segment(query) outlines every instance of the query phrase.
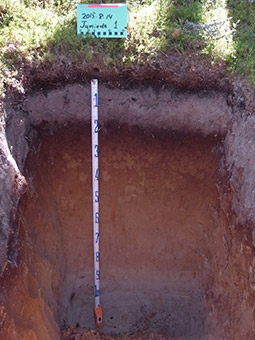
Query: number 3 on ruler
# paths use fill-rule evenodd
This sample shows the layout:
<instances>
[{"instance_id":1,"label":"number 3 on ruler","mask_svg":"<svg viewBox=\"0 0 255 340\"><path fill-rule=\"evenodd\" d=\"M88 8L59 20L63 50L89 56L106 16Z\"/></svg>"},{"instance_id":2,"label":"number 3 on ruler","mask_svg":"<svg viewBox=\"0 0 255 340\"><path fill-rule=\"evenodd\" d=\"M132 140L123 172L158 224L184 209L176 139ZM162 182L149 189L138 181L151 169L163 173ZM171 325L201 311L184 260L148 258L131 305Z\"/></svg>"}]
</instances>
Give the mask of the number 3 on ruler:
<instances>
[{"instance_id":1,"label":"number 3 on ruler","mask_svg":"<svg viewBox=\"0 0 255 340\"><path fill-rule=\"evenodd\" d=\"M99 146L97 145L95 145L95 157L98 157L99 155Z\"/></svg>"}]
</instances>

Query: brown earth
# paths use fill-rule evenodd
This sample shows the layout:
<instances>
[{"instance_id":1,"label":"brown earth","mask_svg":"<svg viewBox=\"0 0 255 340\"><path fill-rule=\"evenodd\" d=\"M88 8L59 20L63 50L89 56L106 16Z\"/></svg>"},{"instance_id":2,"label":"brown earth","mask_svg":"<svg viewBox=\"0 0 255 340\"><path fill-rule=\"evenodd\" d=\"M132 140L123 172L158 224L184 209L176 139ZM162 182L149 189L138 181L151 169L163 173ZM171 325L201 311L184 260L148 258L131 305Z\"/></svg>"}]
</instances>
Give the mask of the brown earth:
<instances>
[{"instance_id":1,"label":"brown earth","mask_svg":"<svg viewBox=\"0 0 255 340\"><path fill-rule=\"evenodd\" d=\"M207 339L214 332L211 317L213 306L219 298L218 276L225 277L221 289L228 291L228 273L230 252L226 221L221 208L216 184L220 142L215 139L189 135L154 134L135 129L110 125L100 133L100 186L102 307L104 312L103 334L71 328L63 333L63 339L110 339L104 333L123 339ZM48 340L59 339L59 329L71 325L87 329L94 328L93 311L93 273L91 217L92 213L91 188L90 127L85 125L62 128L53 134L49 131L43 131L40 151L31 154L26 166L26 176L31 188L20 202L17 221L20 235L19 244L19 269L9 277L6 310L11 325L15 322L16 330L10 333L10 325L4 339ZM217 308L222 309L225 302L219 300Z\"/></svg>"},{"instance_id":2,"label":"brown earth","mask_svg":"<svg viewBox=\"0 0 255 340\"><path fill-rule=\"evenodd\" d=\"M173 54L162 56L147 66L135 65L131 68L108 68L92 64L85 69L61 60L53 65L48 64L26 68L23 75L25 90L40 90L26 93L24 97L11 95L6 102L6 126L1 128L0 172L2 195L0 203L2 209L0 235L1 290L0 295L0 340L82 340L111 339L250 340L255 340L254 309L255 274L254 243L255 190L253 185L255 153L255 126L253 92L242 82L230 83L221 64L210 65L194 56ZM99 333L94 329L93 311L90 132L88 111L90 92L85 82L92 77L98 77L101 83L100 96L100 185L102 300L105 322ZM79 80L84 83L62 86Z\"/></svg>"}]
</instances>

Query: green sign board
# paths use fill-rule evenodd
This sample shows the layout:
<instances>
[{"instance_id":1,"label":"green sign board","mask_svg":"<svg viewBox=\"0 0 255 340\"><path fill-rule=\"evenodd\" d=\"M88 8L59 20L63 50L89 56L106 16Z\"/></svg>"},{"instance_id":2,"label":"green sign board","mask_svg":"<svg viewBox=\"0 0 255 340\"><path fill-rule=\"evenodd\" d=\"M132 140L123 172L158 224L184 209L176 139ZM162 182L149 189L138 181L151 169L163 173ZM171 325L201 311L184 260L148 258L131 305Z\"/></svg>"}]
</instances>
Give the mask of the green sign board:
<instances>
[{"instance_id":1,"label":"green sign board","mask_svg":"<svg viewBox=\"0 0 255 340\"><path fill-rule=\"evenodd\" d=\"M127 34L127 27L128 9L126 4L77 4L77 34L81 34L85 35L88 33L96 37L107 38L126 38Z\"/></svg>"}]
</instances>

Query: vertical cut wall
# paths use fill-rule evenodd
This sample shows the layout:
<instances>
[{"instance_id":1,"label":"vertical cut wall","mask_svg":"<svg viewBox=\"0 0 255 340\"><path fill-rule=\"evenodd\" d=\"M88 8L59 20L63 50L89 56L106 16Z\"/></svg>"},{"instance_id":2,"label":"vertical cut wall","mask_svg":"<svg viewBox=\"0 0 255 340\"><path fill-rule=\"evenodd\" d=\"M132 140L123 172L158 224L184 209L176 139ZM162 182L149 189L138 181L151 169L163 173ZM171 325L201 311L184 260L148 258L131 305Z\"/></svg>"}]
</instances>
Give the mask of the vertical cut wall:
<instances>
[{"instance_id":1,"label":"vertical cut wall","mask_svg":"<svg viewBox=\"0 0 255 340\"><path fill-rule=\"evenodd\" d=\"M32 157L32 165L26 175L31 189L22 197L19 212L15 215L16 199L24 182L14 161L23 172L28 149L36 154L40 149L35 128L43 122L50 126L49 133L53 142L54 121L67 127L69 123L78 124L89 123L90 90L89 86L77 84L51 91L42 91L25 96L24 100L7 104L6 111L8 149L5 133L1 133L2 163L0 164L4 195L0 203L3 211L0 250L0 264L2 268L0 302L0 338L7 340L48 340L60 338L59 325L79 319L81 324L92 316L84 312L82 295L91 300L92 287L88 284L86 293L71 285L72 277L71 265L66 262L66 253L62 221L64 215L58 207L72 211L68 204L69 199L76 201L70 188L70 193L63 191L67 200L61 203L54 185L57 181L54 166L54 159L38 154ZM195 335L195 339L207 329L206 340L225 339L254 339L254 240L253 225L246 220L252 220L254 213L252 175L254 117L247 110L227 107L225 93L202 91L195 93L177 91L169 88L154 89L150 88L118 89L113 90L100 85L100 120L105 134L106 123L113 119L120 125L139 126L147 131L155 129L193 134L227 136L223 143L225 152L228 178L218 178L217 182L218 196L213 215L220 225L208 236L207 229L197 235L205 247L197 250L197 261L183 253L183 257L199 265L202 271L191 280L198 289L196 302L200 301L207 321L204 326L197 318L189 324L190 333L186 333L185 327L177 323L171 314L164 319L157 320L157 314L151 313L145 323L139 322L136 328L129 317L128 327L138 329L148 325L156 329L167 320L173 334ZM114 204L120 208L120 213L104 217L112 227L117 225L118 218L127 229L130 217L122 213L125 207L129 208L136 220L141 220L132 204L142 201L142 192L136 192L140 174L135 182L115 190L123 200ZM137 292L142 296L142 286L159 287L158 281L153 280L155 276L159 277L164 262L143 266L134 274L127 265L122 270L128 273L132 284L126 283L129 298L135 275L156 273L145 282L138 281ZM136 255L144 238L139 237L133 241L137 246L132 253L124 241L120 241L121 249ZM149 252L143 251L141 258L144 264L155 254L159 255L159 249L149 248ZM68 220L66 212L66 221L69 228L81 228L80 222L72 216ZM151 229L158 217L151 212L143 219ZM144 209L156 201L151 194L147 194L143 203L138 205ZM151 310L148 297L140 312L142 317ZM118 320L106 311L110 318L109 329L118 332L114 327ZM168 299L176 309L180 308L184 321L185 309L182 304L174 304L174 300ZM85 192L89 186L89 175L82 178ZM113 277L110 268L102 261L102 266L109 277ZM164 218L174 219L168 211L162 218L162 226L166 225ZM108 292L109 300L113 302L105 276L105 292ZM10 210L15 221L15 228L10 227ZM118 265L118 254L115 248L110 250L116 257L114 264ZM128 165L121 159L119 168L124 171ZM76 239L70 253L74 252L81 239ZM167 267L166 273L174 272L174 264L170 258L171 270ZM159 295L150 294L154 301L162 301ZM84 243L84 252L91 254L89 246ZM118 178L118 169L114 169L112 178ZM203 148L207 139L198 138ZM83 265L92 264L88 255ZM50 154L51 143L44 138ZM80 167L79 163L71 165L74 171ZM106 174L103 186L110 182ZM83 282L88 279L89 275L78 279ZM89 216L90 203L84 212ZM143 169L144 159L139 157L140 164ZM164 249L171 245L175 250L175 244L168 243ZM168 143L172 146L174 139L170 138ZM193 315L201 315L198 308ZM210 172L207 179L210 188ZM161 194L162 199L171 196ZM169 278L173 291L175 286ZM167 228L170 239L174 239ZM106 293L104 303L108 303ZM191 140L185 139L188 146ZM159 237L156 231L152 236ZM82 181L77 177L75 183ZM66 158L63 167L68 163ZM231 185L229 190L228 179ZM77 225L73 226L74 219ZM204 262L199 262L202 257Z\"/></svg>"},{"instance_id":2,"label":"vertical cut wall","mask_svg":"<svg viewBox=\"0 0 255 340\"><path fill-rule=\"evenodd\" d=\"M105 320L104 332L118 333L150 330L172 336L181 336L199 339L207 330L207 311L205 295L206 285L210 285L213 256L212 241L220 227L218 194L215 185L215 177L218 159L213 152L215 141L195 136L187 136L168 133L158 134L149 133L139 129L108 125L100 135L100 206L102 302ZM85 125L64 128L52 135L44 133L40 152L31 155L27 164L27 176L34 191L33 195L21 201L20 212L24 219L35 252L49 264L48 279L42 286L47 301L58 303L58 307L53 304L58 324L78 324L84 327L93 327L93 289L91 173L90 128ZM223 265L226 258L224 246L221 239L216 248Z\"/></svg>"}]
</instances>

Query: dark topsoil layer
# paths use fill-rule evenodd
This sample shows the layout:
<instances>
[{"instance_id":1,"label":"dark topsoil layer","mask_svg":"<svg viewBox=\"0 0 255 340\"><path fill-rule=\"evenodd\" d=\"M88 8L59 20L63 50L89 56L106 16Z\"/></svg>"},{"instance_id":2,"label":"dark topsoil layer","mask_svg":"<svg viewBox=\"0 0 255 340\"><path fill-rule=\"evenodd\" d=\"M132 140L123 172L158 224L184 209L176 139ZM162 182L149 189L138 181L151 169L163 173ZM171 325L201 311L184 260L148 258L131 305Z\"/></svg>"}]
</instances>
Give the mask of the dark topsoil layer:
<instances>
[{"instance_id":1,"label":"dark topsoil layer","mask_svg":"<svg viewBox=\"0 0 255 340\"><path fill-rule=\"evenodd\" d=\"M231 78L222 62L216 62L212 63L205 58L202 58L192 52L184 54L173 52L167 54L160 52L158 57L147 63L142 64L133 64L129 66L117 65L104 66L100 60L95 60L91 63L85 65L81 62L74 63L66 58L59 58L59 60L53 63L33 64L22 63L20 66L20 78L26 90L33 90L43 88L55 88L67 83L80 83L95 78L99 79L104 82L113 87L128 87L132 85L146 84L147 85L170 85L176 88L192 90L221 90L225 92L231 93L233 88ZM14 86L10 91L16 91Z\"/></svg>"},{"instance_id":2,"label":"dark topsoil layer","mask_svg":"<svg viewBox=\"0 0 255 340\"><path fill-rule=\"evenodd\" d=\"M123 64L117 64L105 66L100 58L94 58L93 62L89 63L84 63L84 61L73 62L67 57L60 55L58 60L53 62L37 63L30 63L21 59L16 67L18 71L17 80L7 86L7 97L13 100L17 95L31 93L38 90L48 90L60 88L67 84L80 83L86 83L94 78L99 79L101 84L103 83L111 88L130 88L141 85L144 86L169 87L186 91L198 92L201 91L219 91L225 93L227 97L228 103L233 108L255 112L255 97L253 89L246 80L235 77L227 71L226 65L220 60L212 62L206 56L202 57L191 51L187 51L183 53L172 51L165 53L161 52L155 57L147 63L140 64L136 63L128 66L123 66Z\"/></svg>"}]
</instances>

